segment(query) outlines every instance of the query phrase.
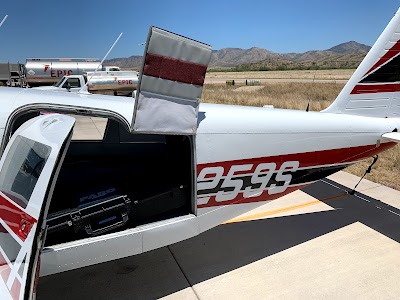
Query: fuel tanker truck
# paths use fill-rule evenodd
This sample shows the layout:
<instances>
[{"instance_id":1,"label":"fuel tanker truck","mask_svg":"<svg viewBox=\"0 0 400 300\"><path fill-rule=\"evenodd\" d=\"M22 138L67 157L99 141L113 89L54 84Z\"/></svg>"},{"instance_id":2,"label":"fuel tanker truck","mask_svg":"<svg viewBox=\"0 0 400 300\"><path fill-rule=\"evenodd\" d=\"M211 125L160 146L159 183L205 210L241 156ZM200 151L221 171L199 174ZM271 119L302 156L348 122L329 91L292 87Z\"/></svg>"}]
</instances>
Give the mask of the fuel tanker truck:
<instances>
[{"instance_id":1,"label":"fuel tanker truck","mask_svg":"<svg viewBox=\"0 0 400 300\"><path fill-rule=\"evenodd\" d=\"M120 67L105 67L100 65L100 61L96 59L86 58L28 58L25 65L26 73L26 79L30 87L46 85L51 85L57 82L65 75L82 75L89 72L95 71L96 69L104 71L120 71Z\"/></svg>"},{"instance_id":2,"label":"fuel tanker truck","mask_svg":"<svg viewBox=\"0 0 400 300\"><path fill-rule=\"evenodd\" d=\"M121 96L129 96L136 89L138 82L138 76L137 72L131 71L100 71L98 72L89 72L83 75L64 75L54 86L46 86L34 87L34 89L47 90L66 92L78 92L87 82L89 79L88 90L90 93L105 94L109 94Z\"/></svg>"}]
</instances>

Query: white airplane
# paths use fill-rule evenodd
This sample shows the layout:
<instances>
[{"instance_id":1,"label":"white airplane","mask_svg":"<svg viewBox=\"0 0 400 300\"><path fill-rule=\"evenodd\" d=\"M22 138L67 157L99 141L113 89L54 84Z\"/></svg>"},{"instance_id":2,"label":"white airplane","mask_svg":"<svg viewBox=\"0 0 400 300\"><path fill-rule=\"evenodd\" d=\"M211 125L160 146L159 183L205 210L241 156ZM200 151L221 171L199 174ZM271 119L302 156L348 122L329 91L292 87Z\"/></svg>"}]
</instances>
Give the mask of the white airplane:
<instances>
[{"instance_id":1,"label":"white airplane","mask_svg":"<svg viewBox=\"0 0 400 300\"><path fill-rule=\"evenodd\" d=\"M30 299L34 296L40 268L41 277L137 254L171 244L197 235L225 221L312 183L357 162L390 148L400 141L400 71L397 67L400 59L400 14L399 10L332 105L322 112L313 112L208 104L198 105L211 52L209 46L152 26L146 46L145 56L136 99L93 95L49 92L0 87L1 108L0 113L1 158L0 170L0 299ZM95 141L70 140L76 119L63 114L74 115L99 116L108 119L103 140ZM41 111L60 113L39 115Z\"/></svg>"}]
</instances>

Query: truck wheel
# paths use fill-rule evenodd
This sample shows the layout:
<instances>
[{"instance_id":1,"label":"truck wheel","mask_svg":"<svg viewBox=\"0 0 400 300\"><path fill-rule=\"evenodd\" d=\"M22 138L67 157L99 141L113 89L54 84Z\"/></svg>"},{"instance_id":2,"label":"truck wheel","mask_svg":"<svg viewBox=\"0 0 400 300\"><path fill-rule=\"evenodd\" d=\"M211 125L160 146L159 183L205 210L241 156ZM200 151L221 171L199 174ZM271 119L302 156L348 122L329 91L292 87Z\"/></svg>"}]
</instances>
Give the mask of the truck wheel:
<instances>
[{"instance_id":1,"label":"truck wheel","mask_svg":"<svg viewBox=\"0 0 400 300\"><path fill-rule=\"evenodd\" d=\"M0 86L6 86L6 83L2 81L0 81Z\"/></svg>"}]
</instances>

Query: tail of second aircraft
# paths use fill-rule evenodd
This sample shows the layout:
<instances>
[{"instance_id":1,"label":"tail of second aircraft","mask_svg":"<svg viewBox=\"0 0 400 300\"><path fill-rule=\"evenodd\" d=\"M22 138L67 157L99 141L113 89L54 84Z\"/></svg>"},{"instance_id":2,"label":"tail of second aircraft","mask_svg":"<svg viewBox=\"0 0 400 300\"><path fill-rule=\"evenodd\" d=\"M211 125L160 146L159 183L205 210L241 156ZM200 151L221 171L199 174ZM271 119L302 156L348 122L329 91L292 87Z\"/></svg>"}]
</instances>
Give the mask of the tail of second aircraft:
<instances>
[{"instance_id":1,"label":"tail of second aircraft","mask_svg":"<svg viewBox=\"0 0 400 300\"><path fill-rule=\"evenodd\" d=\"M396 117L400 117L400 9L399 9L362 62L332 105L322 112L330 113L349 114L376 117L385 117L389 118Z\"/></svg>"}]
</instances>

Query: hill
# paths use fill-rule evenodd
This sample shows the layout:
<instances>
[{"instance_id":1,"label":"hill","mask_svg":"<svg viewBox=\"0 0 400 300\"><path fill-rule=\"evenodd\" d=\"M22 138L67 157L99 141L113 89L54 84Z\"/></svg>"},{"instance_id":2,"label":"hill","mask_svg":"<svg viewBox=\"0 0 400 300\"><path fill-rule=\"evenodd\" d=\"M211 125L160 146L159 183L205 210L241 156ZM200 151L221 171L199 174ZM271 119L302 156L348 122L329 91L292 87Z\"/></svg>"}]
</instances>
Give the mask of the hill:
<instances>
[{"instance_id":1,"label":"hill","mask_svg":"<svg viewBox=\"0 0 400 300\"><path fill-rule=\"evenodd\" d=\"M104 65L108 66L115 65L120 67L123 69L128 69L139 70L140 67L142 63L142 56L131 56L127 58L115 58L107 60L105 60Z\"/></svg>"},{"instance_id":2,"label":"hill","mask_svg":"<svg viewBox=\"0 0 400 300\"><path fill-rule=\"evenodd\" d=\"M356 68L367 54L371 47L369 46L352 41L340 44L329 49L325 50L318 50L308 51L304 53L297 53L279 54L273 53L272 57L253 63L239 64L233 69L237 71L260 70L276 70L299 69L326 69L349 68Z\"/></svg>"},{"instance_id":3,"label":"hill","mask_svg":"<svg viewBox=\"0 0 400 300\"><path fill-rule=\"evenodd\" d=\"M350 41L350 42L340 44L329 49L326 51L329 51L341 54L346 53L368 53L368 52L371 48L372 47L362 44L358 43L354 41Z\"/></svg>"},{"instance_id":4,"label":"hill","mask_svg":"<svg viewBox=\"0 0 400 300\"><path fill-rule=\"evenodd\" d=\"M254 47L249 49L233 48L226 48L219 50L213 50L209 67L210 70L229 69L233 69L237 71L244 70L276 70L285 69L334 68L356 68L371 47L354 41L349 42L340 44L326 50L318 50L308 51L304 53L276 53L265 49ZM117 65L124 69L133 69L138 70L142 62L142 56L131 56L127 58L116 58L105 61L105 65Z\"/></svg>"}]
</instances>

